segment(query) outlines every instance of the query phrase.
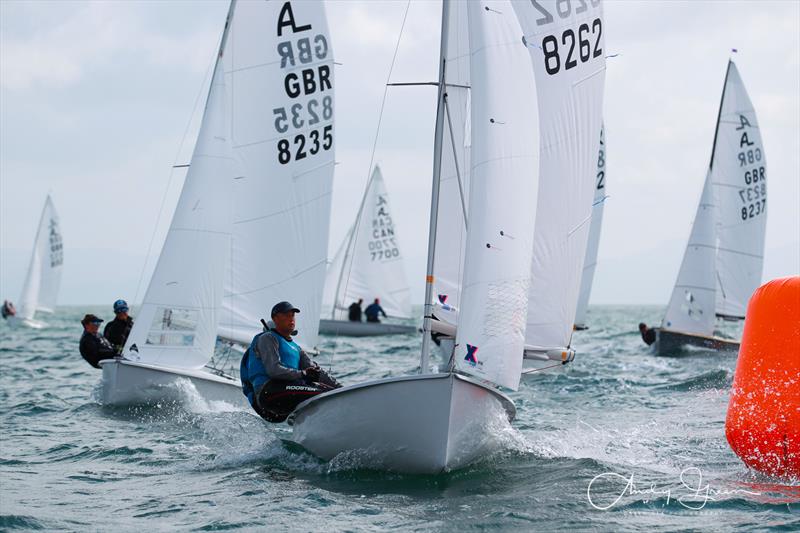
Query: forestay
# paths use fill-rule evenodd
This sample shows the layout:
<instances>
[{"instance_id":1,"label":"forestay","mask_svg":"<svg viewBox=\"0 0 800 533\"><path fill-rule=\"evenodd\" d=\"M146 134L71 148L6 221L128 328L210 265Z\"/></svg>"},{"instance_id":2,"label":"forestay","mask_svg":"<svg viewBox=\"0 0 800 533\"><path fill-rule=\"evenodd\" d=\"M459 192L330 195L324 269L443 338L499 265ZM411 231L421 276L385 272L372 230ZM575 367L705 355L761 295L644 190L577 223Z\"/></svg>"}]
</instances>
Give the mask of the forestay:
<instances>
[{"instance_id":1,"label":"forestay","mask_svg":"<svg viewBox=\"0 0 800 533\"><path fill-rule=\"evenodd\" d=\"M23 319L32 319L37 311L51 312L55 310L63 265L63 244L59 224L59 219L51 198L48 194L43 208L37 230L30 262L19 301L17 316Z\"/></svg>"},{"instance_id":2,"label":"forestay","mask_svg":"<svg viewBox=\"0 0 800 533\"><path fill-rule=\"evenodd\" d=\"M220 327L221 336L246 343L261 329L260 321L278 301L289 300L302 311L297 317L298 342L309 349L316 345L326 267L334 162L334 60L323 1L240 2L237 6L232 23L230 49L225 62L231 97L233 150L239 166L235 187L233 241L229 254L231 263L225 280L226 288Z\"/></svg>"},{"instance_id":3,"label":"forestay","mask_svg":"<svg viewBox=\"0 0 800 533\"><path fill-rule=\"evenodd\" d=\"M465 215L469 200L471 163L470 156L470 33L468 21L468 2L451 2L447 10L447 33L442 52L444 56L446 89L444 130L442 140L438 211L439 224L436 229L436 254L434 261L435 314L438 319L455 325L457 321L466 243L466 222Z\"/></svg>"},{"instance_id":4,"label":"forestay","mask_svg":"<svg viewBox=\"0 0 800 533\"><path fill-rule=\"evenodd\" d=\"M128 358L158 365L187 368L199 368L205 365L213 355L222 296L222 282L225 271L225 251L230 249L232 189L235 168L230 149L229 128L225 79L219 58L215 69L198 138L181 194L160 255L134 326L127 340L124 352ZM225 36L219 55L225 53Z\"/></svg>"},{"instance_id":5,"label":"forestay","mask_svg":"<svg viewBox=\"0 0 800 533\"><path fill-rule=\"evenodd\" d=\"M410 318L411 314L410 291L398 237L384 180L379 167L375 166L367 187L361 210L356 221L355 233L348 237L349 250L345 253L339 272L329 271L325 285L334 284L334 291L339 295L334 301L337 309L346 310L351 303L360 299L370 302L375 298L380 298L381 306L390 317Z\"/></svg>"},{"instance_id":6,"label":"forestay","mask_svg":"<svg viewBox=\"0 0 800 533\"><path fill-rule=\"evenodd\" d=\"M538 187L538 119L536 104L536 87L528 55L522 40L522 32L509 0L493 2L471 2L467 4L470 31L471 111L472 161L466 253L457 331L455 361L458 370L515 391L519 384L525 333L525 319L528 307L529 275L533 241L533 227Z\"/></svg>"},{"instance_id":7,"label":"forestay","mask_svg":"<svg viewBox=\"0 0 800 533\"><path fill-rule=\"evenodd\" d=\"M335 305L337 288L344 265L345 255L349 246L355 226L351 226L348 230L344 238L336 252L328 267L325 282L322 302L323 308L331 309L332 315L336 312Z\"/></svg>"},{"instance_id":8,"label":"forestay","mask_svg":"<svg viewBox=\"0 0 800 533\"><path fill-rule=\"evenodd\" d=\"M586 326L586 315L596 267L604 206L607 195L606 185L607 181L606 159L607 149L605 138L604 127L601 126L599 147L595 178L595 188L590 227L582 275L575 321L576 326Z\"/></svg>"},{"instance_id":9,"label":"forestay","mask_svg":"<svg viewBox=\"0 0 800 533\"><path fill-rule=\"evenodd\" d=\"M758 120L735 64L729 61L710 166L714 197L718 210L716 271L717 275L716 314L743 319L749 298L761 282L766 224L767 166Z\"/></svg>"},{"instance_id":10,"label":"forestay","mask_svg":"<svg viewBox=\"0 0 800 533\"><path fill-rule=\"evenodd\" d=\"M515 0L514 5L525 35L525 43L532 59L536 79L539 109L541 150L538 207L536 214L533 262L531 266L531 290L527 320L526 345L535 350L561 349L569 346L575 317L590 224L598 141L601 128L605 70L604 24L601 1Z\"/></svg>"},{"instance_id":11,"label":"forestay","mask_svg":"<svg viewBox=\"0 0 800 533\"><path fill-rule=\"evenodd\" d=\"M714 269L716 248L715 243L715 228L716 208L714 204L710 170L706 178L689 239L674 288L662 324L663 328L681 332L710 336L713 334L715 319L715 280Z\"/></svg>"}]
</instances>

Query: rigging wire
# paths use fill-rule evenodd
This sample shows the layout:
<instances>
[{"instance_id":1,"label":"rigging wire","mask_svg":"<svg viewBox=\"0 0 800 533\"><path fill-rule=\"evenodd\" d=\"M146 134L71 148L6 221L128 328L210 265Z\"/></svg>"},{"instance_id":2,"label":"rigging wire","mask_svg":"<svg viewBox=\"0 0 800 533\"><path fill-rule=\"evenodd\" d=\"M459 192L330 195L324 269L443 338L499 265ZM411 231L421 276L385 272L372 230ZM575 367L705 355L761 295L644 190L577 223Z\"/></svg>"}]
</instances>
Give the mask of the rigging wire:
<instances>
[{"instance_id":1,"label":"rigging wire","mask_svg":"<svg viewBox=\"0 0 800 533\"><path fill-rule=\"evenodd\" d=\"M389 85L397 57L409 10L412 0L408 0L404 13L389 69L384 86L384 91L382 97L376 129L371 152L366 185L362 199L361 206L358 217L353 228L353 233L351 237L351 242L345 250L345 256L343 262L342 268L347 270L345 279L344 294L347 294L351 271L353 262L352 257L348 266L347 261L347 252L351 247L355 248L358 236L358 230L361 223L360 216L363 209L367 194L371 185L373 173L372 172L386 101L388 93ZM329 363L329 370L332 366L338 345L338 342L334 344ZM334 309L339 295L334 293Z\"/></svg>"}]
</instances>

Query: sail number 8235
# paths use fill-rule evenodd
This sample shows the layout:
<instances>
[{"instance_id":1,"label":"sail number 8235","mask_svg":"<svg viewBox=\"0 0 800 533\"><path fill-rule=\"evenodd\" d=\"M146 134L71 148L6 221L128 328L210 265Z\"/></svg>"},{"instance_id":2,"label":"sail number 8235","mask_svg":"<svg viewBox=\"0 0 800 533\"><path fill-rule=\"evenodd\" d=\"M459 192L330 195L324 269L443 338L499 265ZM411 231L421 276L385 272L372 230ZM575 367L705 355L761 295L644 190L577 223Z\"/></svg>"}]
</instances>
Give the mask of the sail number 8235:
<instances>
[{"instance_id":1,"label":"sail number 8235","mask_svg":"<svg viewBox=\"0 0 800 533\"><path fill-rule=\"evenodd\" d=\"M327 125L321 130L313 130L309 131L307 136L301 133L294 136L292 144L288 139L280 139L277 144L278 152L278 161L282 164L287 164L294 160L296 161L304 159L308 156L314 156L322 150L330 150L333 144L332 125Z\"/></svg>"}]
</instances>

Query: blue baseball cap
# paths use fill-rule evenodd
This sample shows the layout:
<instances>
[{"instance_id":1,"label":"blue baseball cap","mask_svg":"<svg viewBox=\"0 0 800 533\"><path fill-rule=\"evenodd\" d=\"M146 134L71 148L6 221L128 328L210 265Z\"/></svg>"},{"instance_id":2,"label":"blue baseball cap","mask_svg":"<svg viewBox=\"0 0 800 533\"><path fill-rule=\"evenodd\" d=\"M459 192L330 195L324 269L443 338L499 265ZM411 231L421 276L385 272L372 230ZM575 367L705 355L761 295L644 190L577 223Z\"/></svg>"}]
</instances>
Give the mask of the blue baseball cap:
<instances>
[{"instance_id":1,"label":"blue baseball cap","mask_svg":"<svg viewBox=\"0 0 800 533\"><path fill-rule=\"evenodd\" d=\"M118 300L113 303L113 309L114 313L128 312L129 311L129 307L126 301L121 299Z\"/></svg>"}]
</instances>

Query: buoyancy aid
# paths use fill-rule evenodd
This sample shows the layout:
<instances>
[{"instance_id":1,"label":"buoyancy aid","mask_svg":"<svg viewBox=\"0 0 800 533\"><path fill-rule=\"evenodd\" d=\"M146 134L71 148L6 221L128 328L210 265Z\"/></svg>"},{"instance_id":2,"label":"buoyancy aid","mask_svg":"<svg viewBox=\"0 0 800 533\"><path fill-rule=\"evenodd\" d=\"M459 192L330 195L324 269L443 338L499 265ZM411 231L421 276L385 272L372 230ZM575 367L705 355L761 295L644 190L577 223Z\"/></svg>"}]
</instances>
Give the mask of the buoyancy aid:
<instances>
[{"instance_id":1,"label":"buoyancy aid","mask_svg":"<svg viewBox=\"0 0 800 533\"><path fill-rule=\"evenodd\" d=\"M243 392L252 406L255 406L256 394L265 383L269 381L269 376L264 365L256 351L256 346L261 336L268 333L278 340L279 348L279 356L282 366L299 370L301 347L294 342L286 340L283 336L273 331L266 331L256 335L243 355L240 366L240 377Z\"/></svg>"}]
</instances>

